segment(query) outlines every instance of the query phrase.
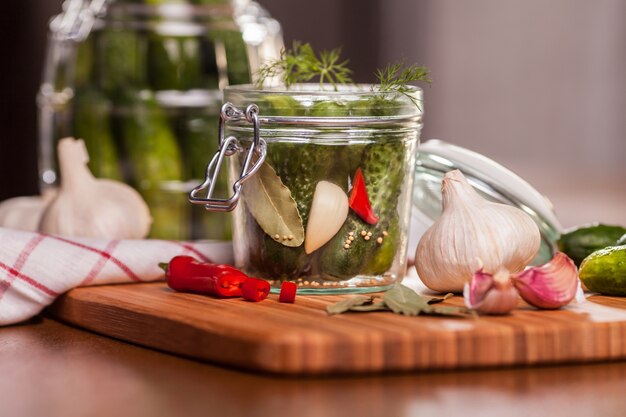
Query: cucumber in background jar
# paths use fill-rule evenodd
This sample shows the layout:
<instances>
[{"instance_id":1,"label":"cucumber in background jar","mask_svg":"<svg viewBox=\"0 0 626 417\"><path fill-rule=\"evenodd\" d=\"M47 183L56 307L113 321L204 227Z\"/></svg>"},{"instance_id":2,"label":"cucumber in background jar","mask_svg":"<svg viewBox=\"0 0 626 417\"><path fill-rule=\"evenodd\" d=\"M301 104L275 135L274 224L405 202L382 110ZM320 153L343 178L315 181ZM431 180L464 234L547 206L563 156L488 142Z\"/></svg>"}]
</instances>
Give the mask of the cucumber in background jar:
<instances>
[{"instance_id":1,"label":"cucumber in background jar","mask_svg":"<svg viewBox=\"0 0 626 417\"><path fill-rule=\"evenodd\" d=\"M207 87L203 81L201 49L201 43L197 38L193 37L150 35L147 41L147 55L148 63L147 67L149 84L153 90L184 90Z\"/></svg>"},{"instance_id":2,"label":"cucumber in background jar","mask_svg":"<svg viewBox=\"0 0 626 417\"><path fill-rule=\"evenodd\" d=\"M122 93L128 89L137 90L147 85L147 74L146 65L147 43L144 35L129 29L107 29L95 33L97 37L98 55L95 60L98 64L97 72L100 86L112 98Z\"/></svg>"},{"instance_id":3,"label":"cucumber in background jar","mask_svg":"<svg viewBox=\"0 0 626 417\"><path fill-rule=\"evenodd\" d=\"M184 180L181 154L174 133L169 124L165 112L150 93L130 90L117 101L116 132L124 152L127 164L126 168L132 183L148 203L153 219L153 224L150 237L166 239L180 239L185 237L185 228L188 218L188 203L185 192L181 188Z\"/></svg>"},{"instance_id":4,"label":"cucumber in background jar","mask_svg":"<svg viewBox=\"0 0 626 417\"><path fill-rule=\"evenodd\" d=\"M175 116L177 135L185 164L184 169L184 177L186 181L193 181L196 185L202 182L205 177L207 165L218 148L218 130L219 116L210 115L192 108ZM191 220L191 228L189 232L191 239L207 239L228 240L232 239L232 213L209 213L203 206L195 205L189 205ZM214 192L214 197L225 198L233 191L229 187L227 175L221 175L218 179Z\"/></svg>"},{"instance_id":5,"label":"cucumber in background jar","mask_svg":"<svg viewBox=\"0 0 626 417\"><path fill-rule=\"evenodd\" d=\"M73 116L74 136L83 139L90 155L89 168L96 177L122 180L122 174L119 163L119 155L112 131L111 122L111 116L112 104L103 94L96 90L83 88L79 90L74 100L74 112Z\"/></svg>"}]
</instances>

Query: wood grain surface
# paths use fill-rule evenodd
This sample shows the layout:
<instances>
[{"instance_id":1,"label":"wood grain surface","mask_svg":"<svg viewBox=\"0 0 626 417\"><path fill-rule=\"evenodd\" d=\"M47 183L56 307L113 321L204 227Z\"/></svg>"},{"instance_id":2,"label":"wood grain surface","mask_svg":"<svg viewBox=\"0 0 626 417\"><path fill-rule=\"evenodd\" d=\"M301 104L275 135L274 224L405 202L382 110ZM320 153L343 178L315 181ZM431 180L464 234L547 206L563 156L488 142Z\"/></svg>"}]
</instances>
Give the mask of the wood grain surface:
<instances>
[{"instance_id":1,"label":"wood grain surface","mask_svg":"<svg viewBox=\"0 0 626 417\"><path fill-rule=\"evenodd\" d=\"M244 369L283 374L355 373L406 370L448 369L557 363L576 363L626 358L626 299L595 296L562 310L540 311L522 304L509 316L462 319L435 317L405 317L385 312L348 314L328 316L324 307L347 296L298 296L296 304L280 304L275 295L260 303L252 303L237 299L224 300L199 295L175 293L162 283L79 288L71 291L59 299L49 310L56 318L102 334L149 347L198 359ZM457 305L463 302L459 296L447 301Z\"/></svg>"},{"instance_id":2,"label":"wood grain surface","mask_svg":"<svg viewBox=\"0 0 626 417\"><path fill-rule=\"evenodd\" d=\"M312 417L422 417L426 416L447 417L623 417L626 406L626 362L597 363L591 364L486 369L467 371L386 373L365 375L282 377L267 374L243 372L186 359L104 337L44 318L20 325L0 328L0 415L8 417L173 417L260 417L283 416Z\"/></svg>"}]
</instances>

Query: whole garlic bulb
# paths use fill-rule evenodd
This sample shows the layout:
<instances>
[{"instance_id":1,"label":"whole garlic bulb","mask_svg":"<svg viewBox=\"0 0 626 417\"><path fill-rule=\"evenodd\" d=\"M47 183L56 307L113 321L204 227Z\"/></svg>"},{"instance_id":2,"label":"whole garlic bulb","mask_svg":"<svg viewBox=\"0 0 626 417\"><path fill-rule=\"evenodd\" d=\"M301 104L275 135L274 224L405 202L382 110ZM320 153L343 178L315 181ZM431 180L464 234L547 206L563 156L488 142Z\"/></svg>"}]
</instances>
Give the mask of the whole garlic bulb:
<instances>
[{"instance_id":1,"label":"whole garlic bulb","mask_svg":"<svg viewBox=\"0 0 626 417\"><path fill-rule=\"evenodd\" d=\"M137 191L125 184L115 181L95 178L87 167L89 158L84 141L66 137L58 143L58 154L61 176L61 186L56 196L43 213L39 228L40 232L75 237L97 237L115 239L136 239L145 237L149 232L152 221L148 207Z\"/></svg>"},{"instance_id":2,"label":"whole garlic bulb","mask_svg":"<svg viewBox=\"0 0 626 417\"><path fill-rule=\"evenodd\" d=\"M430 289L441 292L462 292L465 283L469 282L481 261L485 272L492 274L503 268L513 273L523 270L537 254L541 240L539 229L533 220L520 209L507 205L490 202L477 193L458 169L445 174L442 183L443 211L441 217L423 234L416 251L416 269L421 280Z\"/></svg>"},{"instance_id":3,"label":"whole garlic bulb","mask_svg":"<svg viewBox=\"0 0 626 417\"><path fill-rule=\"evenodd\" d=\"M37 231L39 226L40 220L45 209L56 193L53 189L40 196L16 197L0 202L0 227L10 228L27 231Z\"/></svg>"}]
</instances>

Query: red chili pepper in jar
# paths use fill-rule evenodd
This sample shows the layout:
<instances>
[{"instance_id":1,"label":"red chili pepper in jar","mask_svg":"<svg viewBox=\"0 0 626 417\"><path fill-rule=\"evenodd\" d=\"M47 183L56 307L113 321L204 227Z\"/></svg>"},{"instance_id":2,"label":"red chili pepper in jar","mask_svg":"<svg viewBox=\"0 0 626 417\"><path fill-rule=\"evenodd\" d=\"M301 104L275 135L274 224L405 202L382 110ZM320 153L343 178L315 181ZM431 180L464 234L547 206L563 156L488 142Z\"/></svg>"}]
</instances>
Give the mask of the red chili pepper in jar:
<instances>
[{"instance_id":1,"label":"red chili pepper in jar","mask_svg":"<svg viewBox=\"0 0 626 417\"><path fill-rule=\"evenodd\" d=\"M168 286L176 291L185 292L189 292L222 297L237 297L242 295L242 286L244 282L248 277L244 273L229 265L207 263L198 261L194 258L189 256L176 256L167 264L166 275Z\"/></svg>"},{"instance_id":2,"label":"red chili pepper in jar","mask_svg":"<svg viewBox=\"0 0 626 417\"><path fill-rule=\"evenodd\" d=\"M349 198L349 206L361 219L369 224L376 224L379 220L373 210L368 196L364 177L361 168L357 168L352 184L352 187Z\"/></svg>"},{"instance_id":3,"label":"red chili pepper in jar","mask_svg":"<svg viewBox=\"0 0 626 417\"><path fill-rule=\"evenodd\" d=\"M248 277L242 285L242 294L243 298L247 300L256 302L264 300L269 295L270 289L270 284L266 281L258 278Z\"/></svg>"}]
</instances>

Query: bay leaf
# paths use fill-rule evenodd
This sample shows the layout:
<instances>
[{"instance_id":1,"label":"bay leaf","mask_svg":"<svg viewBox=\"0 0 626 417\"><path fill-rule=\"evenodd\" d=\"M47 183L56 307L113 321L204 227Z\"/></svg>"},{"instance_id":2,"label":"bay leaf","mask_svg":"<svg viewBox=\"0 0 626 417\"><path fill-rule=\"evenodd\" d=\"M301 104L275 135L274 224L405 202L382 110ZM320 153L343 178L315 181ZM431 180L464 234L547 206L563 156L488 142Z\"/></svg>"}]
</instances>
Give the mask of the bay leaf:
<instances>
[{"instance_id":1,"label":"bay leaf","mask_svg":"<svg viewBox=\"0 0 626 417\"><path fill-rule=\"evenodd\" d=\"M409 316L416 316L423 310L427 309L428 305L428 300L425 298L419 295L411 289L403 285L397 284L385 293L383 299L384 303L396 314L403 314Z\"/></svg>"},{"instance_id":2,"label":"bay leaf","mask_svg":"<svg viewBox=\"0 0 626 417\"><path fill-rule=\"evenodd\" d=\"M455 295L452 293L448 293L441 297L433 297L427 300L429 305L440 303L450 298Z\"/></svg>"},{"instance_id":3,"label":"bay leaf","mask_svg":"<svg viewBox=\"0 0 626 417\"><path fill-rule=\"evenodd\" d=\"M290 247L298 247L304 243L304 229L302 219L298 211L297 205L290 192L272 167L268 163L264 162L257 173L244 183L242 188L246 206L264 232L283 245Z\"/></svg>"},{"instance_id":4,"label":"bay leaf","mask_svg":"<svg viewBox=\"0 0 626 417\"><path fill-rule=\"evenodd\" d=\"M450 306L440 306L436 305L434 306L430 305L423 311L425 314L446 316L459 317L466 317L471 315L470 311L466 307Z\"/></svg>"},{"instance_id":5,"label":"bay leaf","mask_svg":"<svg viewBox=\"0 0 626 417\"><path fill-rule=\"evenodd\" d=\"M378 301L380 302L375 302L368 304L361 305L350 307L349 311L361 312L384 311L391 311L389 307L382 301Z\"/></svg>"},{"instance_id":6,"label":"bay leaf","mask_svg":"<svg viewBox=\"0 0 626 417\"><path fill-rule=\"evenodd\" d=\"M327 313L330 315L340 314L348 311L352 308L358 306L362 306L368 303L372 303L373 299L371 296L356 295L326 307Z\"/></svg>"}]
</instances>

